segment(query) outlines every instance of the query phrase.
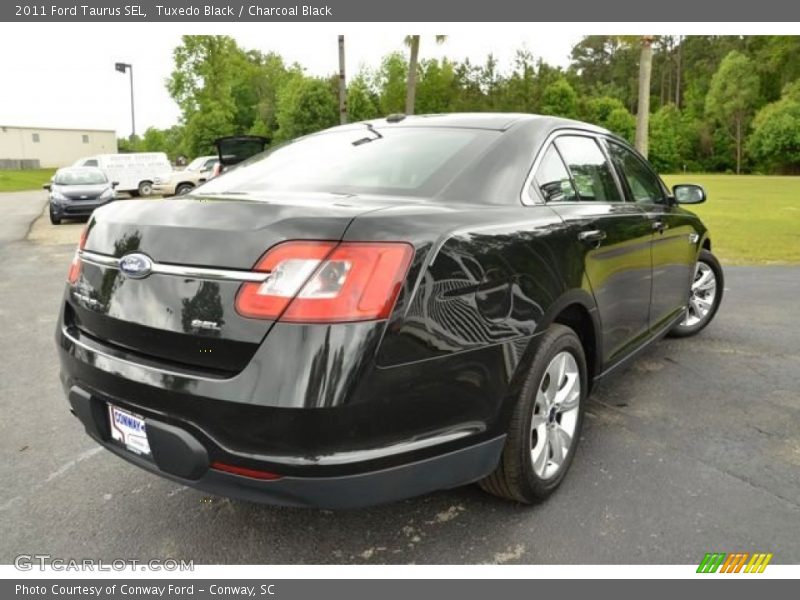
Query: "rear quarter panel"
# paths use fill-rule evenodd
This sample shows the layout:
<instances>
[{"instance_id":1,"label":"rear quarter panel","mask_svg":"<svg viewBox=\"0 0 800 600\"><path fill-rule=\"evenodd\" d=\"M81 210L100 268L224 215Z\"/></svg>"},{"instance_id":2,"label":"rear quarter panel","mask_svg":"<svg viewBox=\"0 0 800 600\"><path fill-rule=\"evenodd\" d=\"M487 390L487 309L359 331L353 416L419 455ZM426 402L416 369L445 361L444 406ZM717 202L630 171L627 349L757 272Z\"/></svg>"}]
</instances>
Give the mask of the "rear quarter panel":
<instances>
[{"instance_id":1,"label":"rear quarter panel","mask_svg":"<svg viewBox=\"0 0 800 600\"><path fill-rule=\"evenodd\" d=\"M503 433L509 405L525 380L537 337L567 300L580 303L590 310L594 304L579 255L575 253L563 222L548 206L514 207L453 207L441 205L390 208L358 217L348 230L345 240L408 240L416 246L415 258L375 356L375 368L360 387L359 396L389 398L424 410L435 405L439 425L446 428L468 420L478 423L489 433Z\"/></svg>"}]
</instances>

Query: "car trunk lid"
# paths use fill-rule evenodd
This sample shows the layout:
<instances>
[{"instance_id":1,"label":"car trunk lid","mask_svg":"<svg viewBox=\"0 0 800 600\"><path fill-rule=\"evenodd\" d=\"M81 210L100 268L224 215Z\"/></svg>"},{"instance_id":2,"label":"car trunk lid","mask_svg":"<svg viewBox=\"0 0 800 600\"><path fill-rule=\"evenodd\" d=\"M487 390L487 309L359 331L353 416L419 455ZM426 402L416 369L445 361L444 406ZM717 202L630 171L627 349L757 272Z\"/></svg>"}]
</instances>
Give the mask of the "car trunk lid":
<instances>
[{"instance_id":1,"label":"car trunk lid","mask_svg":"<svg viewBox=\"0 0 800 600\"><path fill-rule=\"evenodd\" d=\"M373 201L361 202L351 197L324 195L297 197L273 197L258 201L192 196L169 200L123 201L97 211L91 222L84 248L81 275L68 294L67 324L98 342L149 360L154 359L175 367L198 368L223 377L242 370L271 326L273 321L244 318L235 312L235 298L244 278L252 274L252 268L268 248L287 240L340 240L354 217L380 207ZM149 276L134 278L119 271L118 258L141 253L150 259L155 267Z\"/></svg>"}]
</instances>

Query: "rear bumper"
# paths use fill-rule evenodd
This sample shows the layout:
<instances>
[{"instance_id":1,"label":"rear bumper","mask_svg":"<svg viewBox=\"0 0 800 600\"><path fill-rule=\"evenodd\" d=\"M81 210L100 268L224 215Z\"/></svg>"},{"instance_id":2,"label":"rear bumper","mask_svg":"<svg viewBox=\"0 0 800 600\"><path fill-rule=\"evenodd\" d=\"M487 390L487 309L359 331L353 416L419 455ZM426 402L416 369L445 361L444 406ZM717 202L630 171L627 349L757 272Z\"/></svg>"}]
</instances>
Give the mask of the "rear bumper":
<instances>
[{"instance_id":1,"label":"rear bumper","mask_svg":"<svg viewBox=\"0 0 800 600\"><path fill-rule=\"evenodd\" d=\"M146 426L153 460L130 452L110 440L106 403L78 386L73 386L68 394L73 413L81 422L90 436L114 454L146 470L191 487L215 494L251 501L286 506L303 506L340 509L361 507L395 501L473 482L489 474L498 463L505 439L501 436L442 454L381 469L340 476L282 476L278 479L266 480L233 474L213 469L207 448L187 430L156 419L146 418Z\"/></svg>"},{"instance_id":2,"label":"rear bumper","mask_svg":"<svg viewBox=\"0 0 800 600\"><path fill-rule=\"evenodd\" d=\"M66 321L63 310L56 333L62 383L75 412L93 438L114 453L147 470L208 492L276 504L340 507L376 504L466 484L488 475L498 464L506 430L507 410L520 384L512 377L522 356L520 339L439 357L381 368L374 359L384 328L382 321L326 325L275 323L243 370L231 376L215 376L198 369L135 353L92 337ZM154 460L145 460L112 442L108 428L108 403L144 417L148 433L164 431L170 452L158 451L159 442L151 440ZM278 474L281 479L266 481L211 469L212 462Z\"/></svg>"}]
</instances>

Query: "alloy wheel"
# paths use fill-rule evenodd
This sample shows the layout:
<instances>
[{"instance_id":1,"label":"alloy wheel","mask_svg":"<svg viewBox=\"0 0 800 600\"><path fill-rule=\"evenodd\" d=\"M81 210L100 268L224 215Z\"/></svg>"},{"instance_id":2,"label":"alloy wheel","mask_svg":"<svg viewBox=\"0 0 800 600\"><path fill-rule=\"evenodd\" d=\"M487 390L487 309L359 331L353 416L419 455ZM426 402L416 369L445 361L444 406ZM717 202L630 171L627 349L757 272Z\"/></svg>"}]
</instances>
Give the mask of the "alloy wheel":
<instances>
[{"instance_id":1,"label":"alloy wheel","mask_svg":"<svg viewBox=\"0 0 800 600\"><path fill-rule=\"evenodd\" d=\"M693 282L691 286L690 296L685 317L682 324L690 327L695 325L706 319L714 304L717 291L717 282L714 272L710 266L703 262L699 261L696 266L695 274Z\"/></svg>"},{"instance_id":2,"label":"alloy wheel","mask_svg":"<svg viewBox=\"0 0 800 600\"><path fill-rule=\"evenodd\" d=\"M537 389L530 429L531 449L531 459L534 472L540 479L550 479L558 473L564 464L570 451L578 422L581 393L580 373L574 356L569 351L562 351L555 355L548 365Z\"/></svg>"}]
</instances>

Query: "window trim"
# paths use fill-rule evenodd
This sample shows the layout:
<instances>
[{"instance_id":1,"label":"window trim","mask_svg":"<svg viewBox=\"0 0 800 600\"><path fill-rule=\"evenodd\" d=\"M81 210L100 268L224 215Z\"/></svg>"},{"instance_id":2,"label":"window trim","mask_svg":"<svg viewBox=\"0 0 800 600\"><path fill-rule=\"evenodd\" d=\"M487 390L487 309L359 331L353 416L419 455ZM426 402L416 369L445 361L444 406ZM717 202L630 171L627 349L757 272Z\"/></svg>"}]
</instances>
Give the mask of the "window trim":
<instances>
[{"instance_id":1,"label":"window trim","mask_svg":"<svg viewBox=\"0 0 800 600\"><path fill-rule=\"evenodd\" d=\"M536 174L550 149L552 149L560 162L566 173L576 199L580 197L576 182L573 175L560 150L553 139L545 148L542 154L542 157L531 179L531 186L535 183L537 192L542 197L544 205L553 202L559 204L570 204L579 202L581 200L557 201L549 201L543 197L539 183L536 178Z\"/></svg>"},{"instance_id":2,"label":"window trim","mask_svg":"<svg viewBox=\"0 0 800 600\"><path fill-rule=\"evenodd\" d=\"M573 176L568 164L564 159L554 142L560 137L585 137L593 139L609 165L617 188L622 200L618 201L583 201L579 200L559 202L555 203L560 205L587 204L594 202L598 204L631 204L616 168L605 145L600 141L608 137L605 133L573 128L564 128L554 130L548 135L540 146L533 163L526 178L520 195L520 199L523 205L528 206L544 205L548 204L536 187L536 198L532 197L530 190L535 180L535 175L546 152L552 144L565 166L577 194L577 190Z\"/></svg>"},{"instance_id":3,"label":"window trim","mask_svg":"<svg viewBox=\"0 0 800 600\"><path fill-rule=\"evenodd\" d=\"M630 197L630 202L638 205L641 203L635 197L625 174L621 167L614 162L610 155L608 145L613 143L625 150L629 152L653 175L663 194L661 201L653 200L648 201L655 206L664 206L668 204L671 192L662 179L660 175L640 153L633 147L612 136L605 136L604 143L604 150L608 156L622 183L624 180L624 189L625 195Z\"/></svg>"}]
</instances>

